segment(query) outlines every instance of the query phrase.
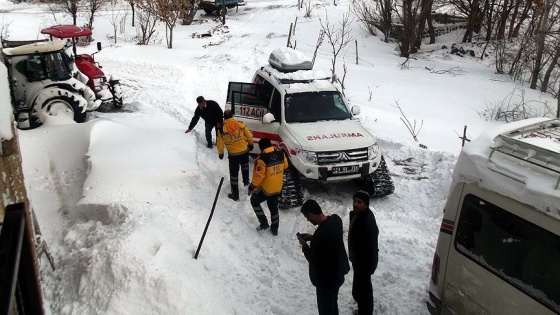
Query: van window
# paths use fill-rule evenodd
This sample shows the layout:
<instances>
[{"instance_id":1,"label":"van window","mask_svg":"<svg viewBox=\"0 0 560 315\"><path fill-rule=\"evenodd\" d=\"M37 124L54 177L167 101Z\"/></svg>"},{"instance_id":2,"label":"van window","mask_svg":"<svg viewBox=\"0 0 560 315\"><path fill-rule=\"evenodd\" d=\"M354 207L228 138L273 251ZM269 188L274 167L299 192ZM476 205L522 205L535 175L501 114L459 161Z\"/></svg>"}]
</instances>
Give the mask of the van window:
<instances>
[{"instance_id":1,"label":"van window","mask_svg":"<svg viewBox=\"0 0 560 315\"><path fill-rule=\"evenodd\" d=\"M478 264L552 310L560 313L560 237L503 209L476 196L470 194L465 196L456 232L455 243L456 250Z\"/></svg>"}]
</instances>

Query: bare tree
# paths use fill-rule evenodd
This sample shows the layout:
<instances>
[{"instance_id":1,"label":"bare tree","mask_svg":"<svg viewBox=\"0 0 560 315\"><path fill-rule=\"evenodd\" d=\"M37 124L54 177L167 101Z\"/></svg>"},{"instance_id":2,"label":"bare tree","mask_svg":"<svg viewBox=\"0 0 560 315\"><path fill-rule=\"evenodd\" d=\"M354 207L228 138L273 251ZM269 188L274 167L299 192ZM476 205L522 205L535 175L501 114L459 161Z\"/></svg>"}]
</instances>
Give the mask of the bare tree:
<instances>
[{"instance_id":1,"label":"bare tree","mask_svg":"<svg viewBox=\"0 0 560 315\"><path fill-rule=\"evenodd\" d=\"M321 30L320 31L317 42L315 48L312 61L312 65L314 65L316 58L319 47L321 46L324 39L324 32L325 31Z\"/></svg>"},{"instance_id":2,"label":"bare tree","mask_svg":"<svg viewBox=\"0 0 560 315\"><path fill-rule=\"evenodd\" d=\"M409 57L410 55L415 53L420 49L421 41L429 14L432 8L433 0L401 0L400 5L400 10L396 10L402 24L402 29L398 35L397 41L401 57Z\"/></svg>"},{"instance_id":3,"label":"bare tree","mask_svg":"<svg viewBox=\"0 0 560 315\"><path fill-rule=\"evenodd\" d=\"M560 57L560 40L559 42L557 39L555 52L551 59L549 66L544 75L541 87L541 92L545 92L548 90L549 86L550 79L553 71L558 67L560 67L559 59ZM560 94L555 97L560 99Z\"/></svg>"},{"instance_id":4,"label":"bare tree","mask_svg":"<svg viewBox=\"0 0 560 315\"><path fill-rule=\"evenodd\" d=\"M155 33L155 27L157 23L157 18L151 12L147 11L138 11L138 26L137 24L138 35L137 36L138 44L143 45L148 45L152 37Z\"/></svg>"},{"instance_id":5,"label":"bare tree","mask_svg":"<svg viewBox=\"0 0 560 315\"><path fill-rule=\"evenodd\" d=\"M132 22L131 26L135 27L135 0L128 0L126 1L130 4L132 13Z\"/></svg>"},{"instance_id":6,"label":"bare tree","mask_svg":"<svg viewBox=\"0 0 560 315\"><path fill-rule=\"evenodd\" d=\"M306 0L305 3L305 12L304 17L310 17L311 15L312 9L311 0Z\"/></svg>"},{"instance_id":7,"label":"bare tree","mask_svg":"<svg viewBox=\"0 0 560 315\"><path fill-rule=\"evenodd\" d=\"M182 6L181 19L181 24L184 25L191 25L193 21L199 6L200 2L200 0L184 0L185 2L183 8Z\"/></svg>"},{"instance_id":8,"label":"bare tree","mask_svg":"<svg viewBox=\"0 0 560 315\"><path fill-rule=\"evenodd\" d=\"M353 2L352 7L354 14L358 17L358 21L362 23L370 34L376 35L378 28L384 35L384 41L389 42L393 23L392 19L393 5L391 0L381 0L377 1L367 0L358 0Z\"/></svg>"},{"instance_id":9,"label":"bare tree","mask_svg":"<svg viewBox=\"0 0 560 315\"><path fill-rule=\"evenodd\" d=\"M407 129L411 134L416 143L417 141L418 143L418 136L422 128L423 124L423 120L418 124L415 118L412 124L404 113L401 107L400 106L398 101L396 101L394 107L396 107L400 112L402 116L400 119L405 125Z\"/></svg>"},{"instance_id":10,"label":"bare tree","mask_svg":"<svg viewBox=\"0 0 560 315\"><path fill-rule=\"evenodd\" d=\"M117 1L111 1L111 11L110 22L113 28L113 31L114 43L117 43L117 31L119 28L119 26L123 25L123 19L126 19L127 13L127 11L125 7Z\"/></svg>"},{"instance_id":11,"label":"bare tree","mask_svg":"<svg viewBox=\"0 0 560 315\"><path fill-rule=\"evenodd\" d=\"M548 33L549 33L551 26L555 23L555 19L550 19L553 17L557 17L556 13L551 16L551 12L554 7L555 0L546 0L542 2L542 6L539 6L539 25L537 33L536 47L536 51L534 64L531 76L530 89L536 89L537 84L539 77L539 75L542 70L543 56L544 56L546 39Z\"/></svg>"},{"instance_id":12,"label":"bare tree","mask_svg":"<svg viewBox=\"0 0 560 315\"><path fill-rule=\"evenodd\" d=\"M102 7L110 3L112 1L110 0L87 0L85 6L87 10L87 16L88 22L87 22L86 26L93 30L93 24L95 16L99 11Z\"/></svg>"},{"instance_id":13,"label":"bare tree","mask_svg":"<svg viewBox=\"0 0 560 315\"><path fill-rule=\"evenodd\" d=\"M167 46L169 49L173 49L173 31L176 25L176 24L182 13L184 5L185 0L148 0L144 1L138 1L137 5L142 11L149 12L165 24L166 28L166 34Z\"/></svg>"},{"instance_id":14,"label":"bare tree","mask_svg":"<svg viewBox=\"0 0 560 315\"><path fill-rule=\"evenodd\" d=\"M77 25L77 20L79 8L79 4L80 0L51 0L49 4L49 10L52 12L60 12L65 14L69 14L72 17L73 25Z\"/></svg>"},{"instance_id":15,"label":"bare tree","mask_svg":"<svg viewBox=\"0 0 560 315\"><path fill-rule=\"evenodd\" d=\"M321 19L319 19L322 30L331 48L333 56L331 60L332 65L331 74L331 81L334 82L336 81L336 63L338 56L342 49L346 47L350 43L355 39L350 35L352 21L349 13L344 13L339 28L337 28L329 22L327 14L325 18L325 22Z\"/></svg>"}]
</instances>

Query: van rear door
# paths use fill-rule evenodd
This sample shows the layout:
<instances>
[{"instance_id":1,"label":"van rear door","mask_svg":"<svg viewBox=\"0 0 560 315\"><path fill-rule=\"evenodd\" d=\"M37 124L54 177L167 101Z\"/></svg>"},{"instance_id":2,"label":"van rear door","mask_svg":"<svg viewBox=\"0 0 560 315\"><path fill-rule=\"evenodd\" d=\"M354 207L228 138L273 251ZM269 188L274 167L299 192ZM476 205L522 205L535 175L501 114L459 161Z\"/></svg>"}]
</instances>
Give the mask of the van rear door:
<instances>
[{"instance_id":1,"label":"van rear door","mask_svg":"<svg viewBox=\"0 0 560 315\"><path fill-rule=\"evenodd\" d=\"M271 111L270 100L271 102L271 92L263 90L263 84L235 82L229 82L226 105L226 109L231 109L236 120L245 123L253 135L255 144L262 138L266 137L272 140L275 144L278 142L279 122L263 123L262 117ZM251 153L259 153L259 149L256 145L254 149Z\"/></svg>"}]
</instances>

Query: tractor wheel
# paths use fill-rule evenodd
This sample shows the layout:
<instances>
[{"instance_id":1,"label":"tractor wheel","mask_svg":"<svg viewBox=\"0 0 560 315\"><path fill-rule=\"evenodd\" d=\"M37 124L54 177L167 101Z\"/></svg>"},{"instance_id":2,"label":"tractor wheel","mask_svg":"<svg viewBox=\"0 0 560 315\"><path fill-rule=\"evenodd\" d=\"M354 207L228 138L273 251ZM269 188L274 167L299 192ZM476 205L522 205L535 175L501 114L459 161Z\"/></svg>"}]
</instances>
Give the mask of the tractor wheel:
<instances>
[{"instance_id":1,"label":"tractor wheel","mask_svg":"<svg viewBox=\"0 0 560 315\"><path fill-rule=\"evenodd\" d=\"M87 102L81 95L59 88L53 88L42 92L35 100L33 108L34 114L37 117L39 124L43 124L51 117L58 117L70 119L82 124L86 119L86 107Z\"/></svg>"},{"instance_id":2,"label":"tractor wheel","mask_svg":"<svg viewBox=\"0 0 560 315\"><path fill-rule=\"evenodd\" d=\"M227 14L227 7L223 6L221 7L216 9L216 12L217 16L221 16L220 17Z\"/></svg>"},{"instance_id":3,"label":"tractor wheel","mask_svg":"<svg viewBox=\"0 0 560 315\"><path fill-rule=\"evenodd\" d=\"M114 108L119 109L121 109L123 105L123 95L120 83L118 80L113 80L115 81L110 81L110 89L111 93L113 96L113 104Z\"/></svg>"}]
</instances>

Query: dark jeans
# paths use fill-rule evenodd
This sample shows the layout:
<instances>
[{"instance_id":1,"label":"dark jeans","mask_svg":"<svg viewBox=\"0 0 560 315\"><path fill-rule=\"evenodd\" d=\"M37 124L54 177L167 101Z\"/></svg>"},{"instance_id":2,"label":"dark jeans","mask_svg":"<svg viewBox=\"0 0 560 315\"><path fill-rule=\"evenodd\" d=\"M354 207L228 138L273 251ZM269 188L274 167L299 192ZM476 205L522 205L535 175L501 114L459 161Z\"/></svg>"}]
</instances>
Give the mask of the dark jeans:
<instances>
[{"instance_id":1,"label":"dark jeans","mask_svg":"<svg viewBox=\"0 0 560 315\"><path fill-rule=\"evenodd\" d=\"M205 136L207 141L208 147L212 147L212 129L216 129L216 125L209 123L205 121ZM216 134L217 136L217 132L216 130Z\"/></svg>"},{"instance_id":2,"label":"dark jeans","mask_svg":"<svg viewBox=\"0 0 560 315\"><path fill-rule=\"evenodd\" d=\"M318 315L339 315L338 306L338 297L339 287L316 287L317 302L318 308Z\"/></svg>"},{"instance_id":3,"label":"dark jeans","mask_svg":"<svg viewBox=\"0 0 560 315\"><path fill-rule=\"evenodd\" d=\"M239 199L239 194L238 179L239 169L241 168L242 179L244 185L249 185L249 153L244 153L244 154L232 156L228 155L229 163L230 185L232 194L235 199Z\"/></svg>"},{"instance_id":4,"label":"dark jeans","mask_svg":"<svg viewBox=\"0 0 560 315\"><path fill-rule=\"evenodd\" d=\"M354 272L353 277L352 295L358 306L358 315L372 315L373 311L374 303L373 292L371 280L371 274L367 270L365 271L359 269L355 269L353 265Z\"/></svg>"},{"instance_id":5,"label":"dark jeans","mask_svg":"<svg viewBox=\"0 0 560 315\"><path fill-rule=\"evenodd\" d=\"M258 193L251 196L250 201L252 207L259 221L261 227L267 227L269 226L266 215L265 215L260 203L266 201L271 215L271 224L270 226L272 231L277 231L279 226L278 202L279 194L268 196L266 196L262 191Z\"/></svg>"}]
</instances>

